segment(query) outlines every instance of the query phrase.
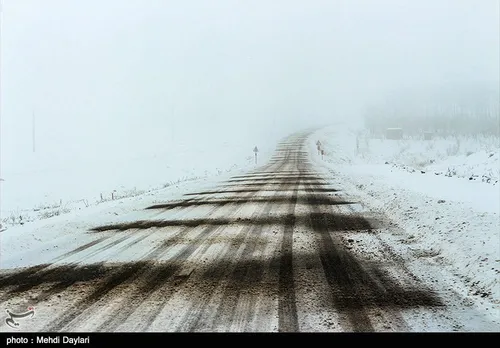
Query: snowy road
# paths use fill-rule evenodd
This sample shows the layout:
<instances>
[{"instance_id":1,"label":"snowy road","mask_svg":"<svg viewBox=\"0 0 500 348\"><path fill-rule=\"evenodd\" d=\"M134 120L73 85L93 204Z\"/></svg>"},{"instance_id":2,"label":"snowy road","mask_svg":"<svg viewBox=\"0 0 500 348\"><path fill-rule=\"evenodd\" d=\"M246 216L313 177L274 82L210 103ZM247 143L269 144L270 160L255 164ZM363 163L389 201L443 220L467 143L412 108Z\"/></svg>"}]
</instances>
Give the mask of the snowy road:
<instances>
[{"instance_id":1,"label":"snowy road","mask_svg":"<svg viewBox=\"0 0 500 348\"><path fill-rule=\"evenodd\" d=\"M308 159L307 137L305 133L291 136L281 143L270 162L247 174L235 176L214 190L185 193L185 199L145 206L128 216L126 221L95 226L86 232L87 239L77 239L69 252L63 252L50 262L22 269L3 270L0 280L0 300L5 308L21 312L28 307L36 308L35 318L18 319L25 331L95 332L129 331L186 332L209 331L253 332L328 331L420 331L430 322L444 331L462 330L468 318L461 315L460 296L451 289L445 289L414 275L401 258L378 234L393 228L384 217L367 211L361 203L350 199L340 183L334 186L314 170ZM16 331L1 320L0 331Z\"/></svg>"}]
</instances>

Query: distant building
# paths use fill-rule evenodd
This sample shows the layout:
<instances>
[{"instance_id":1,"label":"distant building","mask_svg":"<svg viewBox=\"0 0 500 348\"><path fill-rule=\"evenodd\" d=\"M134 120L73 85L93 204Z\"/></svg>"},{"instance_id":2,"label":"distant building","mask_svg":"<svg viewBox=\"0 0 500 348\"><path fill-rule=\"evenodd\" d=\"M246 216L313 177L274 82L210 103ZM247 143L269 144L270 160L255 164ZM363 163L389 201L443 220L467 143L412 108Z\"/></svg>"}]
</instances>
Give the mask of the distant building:
<instances>
[{"instance_id":1,"label":"distant building","mask_svg":"<svg viewBox=\"0 0 500 348\"><path fill-rule=\"evenodd\" d=\"M424 132L424 140L432 140L434 136L434 133L432 132Z\"/></svg>"},{"instance_id":2,"label":"distant building","mask_svg":"<svg viewBox=\"0 0 500 348\"><path fill-rule=\"evenodd\" d=\"M387 128L386 131L386 139L397 140L399 140L403 138L403 132L402 128Z\"/></svg>"}]
</instances>

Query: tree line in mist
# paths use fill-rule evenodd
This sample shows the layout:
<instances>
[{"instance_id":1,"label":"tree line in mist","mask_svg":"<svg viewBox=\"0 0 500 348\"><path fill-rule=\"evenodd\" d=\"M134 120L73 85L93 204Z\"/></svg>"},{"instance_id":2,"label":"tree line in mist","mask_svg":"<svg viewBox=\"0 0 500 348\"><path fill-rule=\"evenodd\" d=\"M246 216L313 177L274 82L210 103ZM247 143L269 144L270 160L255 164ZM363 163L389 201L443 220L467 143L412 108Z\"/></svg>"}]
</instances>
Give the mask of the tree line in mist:
<instances>
[{"instance_id":1,"label":"tree line in mist","mask_svg":"<svg viewBox=\"0 0 500 348\"><path fill-rule=\"evenodd\" d=\"M438 136L469 135L500 136L500 115L498 103L492 102L487 105L477 106L461 106L457 104L425 106L415 108L393 107L375 107L367 109L364 118L365 127L373 135L382 135L386 132L387 128L402 128L404 134L410 136L419 136L425 133L433 133Z\"/></svg>"}]
</instances>

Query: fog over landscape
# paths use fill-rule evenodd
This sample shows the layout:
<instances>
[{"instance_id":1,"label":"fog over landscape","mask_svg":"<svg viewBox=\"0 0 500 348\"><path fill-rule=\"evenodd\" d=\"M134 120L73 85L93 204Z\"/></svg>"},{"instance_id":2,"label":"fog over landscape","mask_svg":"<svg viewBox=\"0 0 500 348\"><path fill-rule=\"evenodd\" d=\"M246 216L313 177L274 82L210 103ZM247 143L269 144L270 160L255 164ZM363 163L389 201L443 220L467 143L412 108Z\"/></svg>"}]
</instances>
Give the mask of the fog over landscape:
<instances>
[{"instance_id":1,"label":"fog over landscape","mask_svg":"<svg viewBox=\"0 0 500 348\"><path fill-rule=\"evenodd\" d=\"M494 0L470 1L360 1L179 1L129 0L125 1L3 0L2 4L1 33L1 139L2 171L22 170L24 157L33 155L32 127L34 114L36 129L36 154L62 160L67 166L78 160L112 155L126 158L168 148L172 142L209 144L223 139L254 142L282 136L293 130L360 116L372 105L392 105L404 99L412 101L446 98L445 105L462 100L463 95L494 102L498 95L499 65L499 2Z\"/></svg>"}]
</instances>

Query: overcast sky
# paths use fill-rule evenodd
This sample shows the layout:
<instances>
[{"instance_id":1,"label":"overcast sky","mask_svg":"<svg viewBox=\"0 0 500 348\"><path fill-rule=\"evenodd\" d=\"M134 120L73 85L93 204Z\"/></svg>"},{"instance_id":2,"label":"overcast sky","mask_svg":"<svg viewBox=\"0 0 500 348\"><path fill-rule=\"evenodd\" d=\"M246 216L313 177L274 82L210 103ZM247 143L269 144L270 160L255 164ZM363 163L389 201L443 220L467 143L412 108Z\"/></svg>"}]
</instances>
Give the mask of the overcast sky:
<instances>
[{"instance_id":1,"label":"overcast sky","mask_svg":"<svg viewBox=\"0 0 500 348\"><path fill-rule=\"evenodd\" d=\"M273 126L283 132L340 118L354 117L369 103L378 102L402 91L427 91L456 85L499 84L499 0L493 0L204 0L1 0L1 136L2 156L11 158L15 152L30 151L32 146L32 114L36 117L37 145L41 151L62 151L78 157L100 152L132 151L158 148L171 141L173 132L185 142L208 141L210 132L216 132L216 139L255 136Z\"/></svg>"}]
</instances>

